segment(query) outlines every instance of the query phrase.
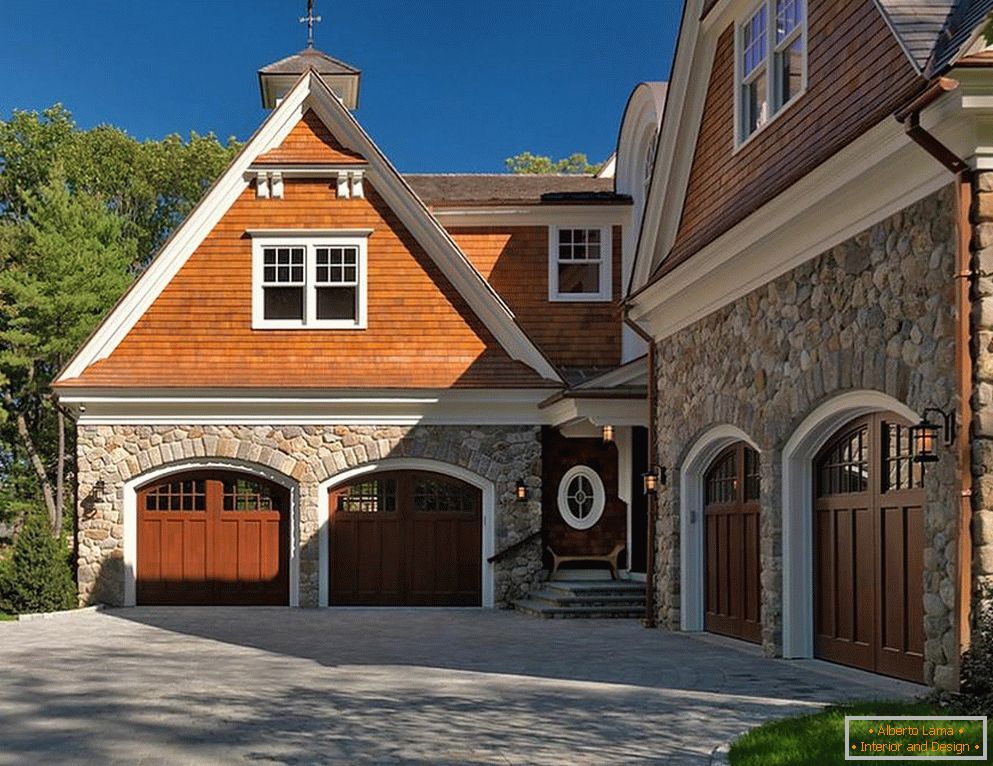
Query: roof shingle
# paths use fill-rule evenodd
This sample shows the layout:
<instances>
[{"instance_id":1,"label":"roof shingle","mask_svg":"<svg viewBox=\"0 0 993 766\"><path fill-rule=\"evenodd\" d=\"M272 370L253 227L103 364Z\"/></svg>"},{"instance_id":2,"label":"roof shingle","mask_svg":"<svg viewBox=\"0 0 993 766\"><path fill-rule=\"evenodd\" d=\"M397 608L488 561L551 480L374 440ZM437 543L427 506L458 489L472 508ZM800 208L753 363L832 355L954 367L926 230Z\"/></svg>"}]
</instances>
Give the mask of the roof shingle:
<instances>
[{"instance_id":1,"label":"roof shingle","mask_svg":"<svg viewBox=\"0 0 993 766\"><path fill-rule=\"evenodd\" d=\"M448 174L408 174L403 177L425 203L431 205L449 205L454 204L472 206L511 204L627 204L631 201L629 196L614 193L614 179L582 175Z\"/></svg>"}]
</instances>

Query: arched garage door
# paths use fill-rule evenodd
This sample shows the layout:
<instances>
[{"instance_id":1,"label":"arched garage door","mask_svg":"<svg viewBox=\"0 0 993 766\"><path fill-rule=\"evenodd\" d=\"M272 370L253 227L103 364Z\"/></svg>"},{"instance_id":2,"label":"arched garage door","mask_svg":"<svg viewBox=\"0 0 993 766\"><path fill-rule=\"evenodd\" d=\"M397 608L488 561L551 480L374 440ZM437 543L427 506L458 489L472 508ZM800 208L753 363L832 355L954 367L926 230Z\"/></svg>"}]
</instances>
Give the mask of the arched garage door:
<instances>
[{"instance_id":1,"label":"arched garage door","mask_svg":"<svg viewBox=\"0 0 993 766\"><path fill-rule=\"evenodd\" d=\"M874 414L849 423L832 438L815 459L814 535L815 579L815 655L825 659L915 681L923 679L923 517L924 495L921 467L914 463L908 424L896 415Z\"/></svg>"},{"instance_id":2,"label":"arched garage door","mask_svg":"<svg viewBox=\"0 0 993 766\"><path fill-rule=\"evenodd\" d=\"M284 487L246 473L197 471L170 476L140 488L137 494L138 541L137 564L137 603L165 605L288 605L290 492Z\"/></svg>"},{"instance_id":3,"label":"arched garage door","mask_svg":"<svg viewBox=\"0 0 993 766\"><path fill-rule=\"evenodd\" d=\"M469 484L441 474L417 471L372 474L330 491L330 605L390 605L481 606L481 491Z\"/></svg>"}]
</instances>

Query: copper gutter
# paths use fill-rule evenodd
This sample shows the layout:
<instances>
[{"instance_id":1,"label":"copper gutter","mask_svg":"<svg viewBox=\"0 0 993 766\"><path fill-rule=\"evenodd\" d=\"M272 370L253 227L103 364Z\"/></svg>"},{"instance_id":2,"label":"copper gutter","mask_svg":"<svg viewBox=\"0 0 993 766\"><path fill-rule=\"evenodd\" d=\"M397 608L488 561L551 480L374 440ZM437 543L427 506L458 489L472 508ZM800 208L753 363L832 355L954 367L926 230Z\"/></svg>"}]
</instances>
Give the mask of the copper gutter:
<instances>
[{"instance_id":1,"label":"copper gutter","mask_svg":"<svg viewBox=\"0 0 993 766\"><path fill-rule=\"evenodd\" d=\"M955 256L955 303L957 316L955 346L956 383L959 402L959 437L957 441L957 468L959 483L959 502L957 543L958 577L956 592L957 633L960 652L970 644L969 608L971 603L972 563L971 523L972 517L972 484L971 403L973 376L971 352L970 291L973 278L970 249L972 230L970 216L972 197L972 172L967 163L920 125L920 111L947 93L957 89L959 83L954 79L942 77L895 115L896 119L905 124L907 135L951 172L955 174L957 238Z\"/></svg>"},{"instance_id":2,"label":"copper gutter","mask_svg":"<svg viewBox=\"0 0 993 766\"><path fill-rule=\"evenodd\" d=\"M658 463L657 434L657 392L656 369L656 346L653 338L629 318L625 310L624 322L648 344L648 388L647 395L648 417L648 462L649 470ZM647 507L646 564L646 587L645 616L641 623L647 628L655 628L657 624L655 613L656 591L654 577L654 570L656 543L656 525L655 520L658 508L658 494L648 497ZM659 487L657 493L664 489Z\"/></svg>"}]
</instances>

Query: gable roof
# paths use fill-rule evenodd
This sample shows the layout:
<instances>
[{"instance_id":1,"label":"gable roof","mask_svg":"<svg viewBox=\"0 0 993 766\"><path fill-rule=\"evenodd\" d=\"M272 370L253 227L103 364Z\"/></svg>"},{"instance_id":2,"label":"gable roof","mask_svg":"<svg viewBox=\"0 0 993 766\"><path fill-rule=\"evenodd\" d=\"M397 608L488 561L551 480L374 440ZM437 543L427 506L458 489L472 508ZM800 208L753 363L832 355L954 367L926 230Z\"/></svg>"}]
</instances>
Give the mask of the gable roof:
<instances>
[{"instance_id":1,"label":"gable roof","mask_svg":"<svg viewBox=\"0 0 993 766\"><path fill-rule=\"evenodd\" d=\"M434 205L449 205L552 204L587 204L591 203L630 204L630 196L614 194L614 179L582 175L536 174L532 175L496 174L405 174L404 178L424 202Z\"/></svg>"},{"instance_id":2,"label":"gable roof","mask_svg":"<svg viewBox=\"0 0 993 766\"><path fill-rule=\"evenodd\" d=\"M94 362L109 357L250 183L249 167L257 157L279 146L311 108L343 143L366 158L381 196L508 355L532 368L545 379L561 383L560 374L520 327L511 311L464 254L316 71L311 70L301 77L183 223L176 230L146 270L132 286L58 376L56 386L78 377Z\"/></svg>"},{"instance_id":3,"label":"gable roof","mask_svg":"<svg viewBox=\"0 0 993 766\"><path fill-rule=\"evenodd\" d=\"M359 74L361 71L342 61L313 48L305 48L297 53L274 62L258 70L259 74L280 74L301 75L308 71L313 70L322 75L349 74Z\"/></svg>"},{"instance_id":4,"label":"gable roof","mask_svg":"<svg viewBox=\"0 0 993 766\"><path fill-rule=\"evenodd\" d=\"M929 77L937 76L947 70L969 42L975 37L982 22L993 10L993 0L875 0L876 4L910 59L919 72Z\"/></svg>"}]
</instances>

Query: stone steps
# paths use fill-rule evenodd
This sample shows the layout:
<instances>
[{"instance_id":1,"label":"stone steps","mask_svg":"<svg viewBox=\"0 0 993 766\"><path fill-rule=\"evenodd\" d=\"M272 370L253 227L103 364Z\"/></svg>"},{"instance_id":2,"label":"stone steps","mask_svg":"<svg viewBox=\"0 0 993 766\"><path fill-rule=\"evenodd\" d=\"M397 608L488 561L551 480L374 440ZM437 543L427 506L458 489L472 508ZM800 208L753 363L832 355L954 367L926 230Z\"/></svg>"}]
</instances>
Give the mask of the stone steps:
<instances>
[{"instance_id":1,"label":"stone steps","mask_svg":"<svg viewBox=\"0 0 993 766\"><path fill-rule=\"evenodd\" d=\"M555 580L544 583L543 587L533 592L526 598L514 602L514 608L526 614L543 618L639 618L644 616L645 604L645 587L643 583L620 580L581 580L571 581Z\"/></svg>"}]
</instances>

